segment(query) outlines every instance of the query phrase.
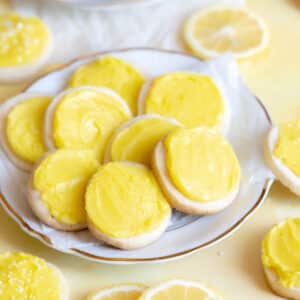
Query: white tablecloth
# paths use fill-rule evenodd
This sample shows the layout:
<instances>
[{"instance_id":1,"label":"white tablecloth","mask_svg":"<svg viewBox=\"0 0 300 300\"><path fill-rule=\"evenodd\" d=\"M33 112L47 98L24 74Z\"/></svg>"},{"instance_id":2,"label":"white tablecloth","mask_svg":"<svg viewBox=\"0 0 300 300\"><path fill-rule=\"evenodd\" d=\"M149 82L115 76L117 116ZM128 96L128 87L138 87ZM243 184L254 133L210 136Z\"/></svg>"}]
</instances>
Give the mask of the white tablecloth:
<instances>
[{"instance_id":1,"label":"white tablecloth","mask_svg":"<svg viewBox=\"0 0 300 300\"><path fill-rule=\"evenodd\" d=\"M79 55L106 50L133 47L150 47L180 50L184 50L184 45L181 38L181 30L184 19L196 10L212 5L218 4L243 5L245 0L225 0L221 1L213 0L162 0L148 6L137 6L133 8L128 8L106 11L88 11L63 5L53 0L12 0L13 7L16 11L29 15L33 14L42 18L50 27L54 33L55 47L52 58L52 62L57 63L65 62Z\"/></svg>"}]
</instances>

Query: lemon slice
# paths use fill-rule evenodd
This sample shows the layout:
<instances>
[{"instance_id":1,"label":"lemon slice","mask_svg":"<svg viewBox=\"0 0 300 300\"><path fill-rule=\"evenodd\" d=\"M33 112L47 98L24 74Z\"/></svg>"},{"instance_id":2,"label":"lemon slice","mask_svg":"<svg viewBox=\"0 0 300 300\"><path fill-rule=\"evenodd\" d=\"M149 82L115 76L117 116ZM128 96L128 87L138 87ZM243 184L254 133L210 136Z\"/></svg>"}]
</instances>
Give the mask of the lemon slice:
<instances>
[{"instance_id":1,"label":"lemon slice","mask_svg":"<svg viewBox=\"0 0 300 300\"><path fill-rule=\"evenodd\" d=\"M135 300L139 299L139 298L146 287L140 284L121 284L103 288L95 293L91 294L88 298L88 300Z\"/></svg>"},{"instance_id":2,"label":"lemon slice","mask_svg":"<svg viewBox=\"0 0 300 300\"><path fill-rule=\"evenodd\" d=\"M187 44L199 57L210 58L231 50L236 58L247 58L260 52L266 48L269 42L269 35L268 30L263 20L251 12L245 9L233 7L216 7L198 12L191 16L187 21L184 28L184 37Z\"/></svg>"},{"instance_id":3,"label":"lemon slice","mask_svg":"<svg viewBox=\"0 0 300 300\"><path fill-rule=\"evenodd\" d=\"M138 300L170 300L168 299L177 300L219 300L224 299L216 293L206 285L200 282L184 280L180 279L175 279L173 280L167 281L160 284L147 290Z\"/></svg>"},{"instance_id":4,"label":"lemon slice","mask_svg":"<svg viewBox=\"0 0 300 300\"><path fill-rule=\"evenodd\" d=\"M12 253L7 252L0 254L0 299L3 300L13 299L20 300L18 299L28 300L30 299L41 300L45 299L50 300L64 300L68 299L68 287L63 275L60 270L53 265L48 263L42 259L25 253Z\"/></svg>"},{"instance_id":5,"label":"lemon slice","mask_svg":"<svg viewBox=\"0 0 300 300\"><path fill-rule=\"evenodd\" d=\"M137 101L140 90L144 82L144 78L135 68L124 61L116 57L104 56L79 67L71 76L69 80L69 87L73 88L88 85L93 86L110 88L121 96L127 103L134 114L136 114L137 106Z\"/></svg>"}]
</instances>

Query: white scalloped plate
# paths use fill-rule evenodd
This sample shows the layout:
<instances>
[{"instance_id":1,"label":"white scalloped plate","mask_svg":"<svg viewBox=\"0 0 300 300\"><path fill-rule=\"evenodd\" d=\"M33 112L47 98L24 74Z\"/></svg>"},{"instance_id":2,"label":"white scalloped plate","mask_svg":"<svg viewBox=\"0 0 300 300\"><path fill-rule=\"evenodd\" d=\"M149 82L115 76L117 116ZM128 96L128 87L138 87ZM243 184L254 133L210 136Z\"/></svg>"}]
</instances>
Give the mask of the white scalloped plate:
<instances>
[{"instance_id":1,"label":"white scalloped plate","mask_svg":"<svg viewBox=\"0 0 300 300\"><path fill-rule=\"evenodd\" d=\"M140 250L126 251L115 249L98 242L86 231L75 233L68 233L57 231L43 224L34 216L27 203L26 194L27 174L17 169L6 157L4 153L0 148L0 188L1 194L0 201L3 207L20 226L26 232L51 247L60 251L100 262L121 264L143 262L159 262L177 258L210 246L222 240L235 231L263 202L273 181L272 175L265 163L263 155L263 140L271 125L271 120L266 110L262 104L245 86L238 72L238 68L231 56L224 56L207 63L187 54L151 49L127 49L98 54L74 61L56 71L49 73L33 83L27 90L33 92L57 93L65 87L69 75L80 65L96 57L108 54L121 58L132 64L143 73L148 80L158 75L167 72L178 70L187 70L208 74L214 78L230 106L231 116L228 138L234 147L242 168L242 180L239 195L232 205L222 212L215 215L202 217L190 216L174 212L172 220L167 232L156 242Z\"/></svg>"}]
</instances>

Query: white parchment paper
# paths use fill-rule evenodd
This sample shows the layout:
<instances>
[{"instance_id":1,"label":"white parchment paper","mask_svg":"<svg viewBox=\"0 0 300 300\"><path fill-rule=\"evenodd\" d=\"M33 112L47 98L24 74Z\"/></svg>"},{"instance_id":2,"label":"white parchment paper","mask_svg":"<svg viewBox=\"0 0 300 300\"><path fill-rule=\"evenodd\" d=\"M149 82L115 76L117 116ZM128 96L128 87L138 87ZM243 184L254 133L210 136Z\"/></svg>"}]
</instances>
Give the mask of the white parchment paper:
<instances>
[{"instance_id":1,"label":"white parchment paper","mask_svg":"<svg viewBox=\"0 0 300 300\"><path fill-rule=\"evenodd\" d=\"M52 58L52 62L60 63L83 54L87 54L107 50L134 47L151 47L167 49L180 50L185 49L181 37L181 28L184 21L190 14L199 9L218 4L235 5L243 5L246 0L156 0L154 4L142 6L143 5L130 6L124 5L124 9L100 11L95 11L95 9L88 11L63 5L53 0L12 0L13 8L19 12L28 15L36 15L42 18L50 27L54 35L55 47ZM151 2L154 0L139 0L142 2ZM128 0L119 0L120 4Z\"/></svg>"}]
</instances>

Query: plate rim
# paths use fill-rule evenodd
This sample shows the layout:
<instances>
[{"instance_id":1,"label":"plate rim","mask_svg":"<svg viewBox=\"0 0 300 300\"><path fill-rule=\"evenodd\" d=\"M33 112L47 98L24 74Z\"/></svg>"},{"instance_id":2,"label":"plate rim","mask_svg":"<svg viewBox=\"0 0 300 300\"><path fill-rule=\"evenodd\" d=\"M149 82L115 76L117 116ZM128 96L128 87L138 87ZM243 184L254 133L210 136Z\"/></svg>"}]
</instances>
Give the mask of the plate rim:
<instances>
[{"instance_id":1,"label":"plate rim","mask_svg":"<svg viewBox=\"0 0 300 300\"><path fill-rule=\"evenodd\" d=\"M67 249L61 249L54 246L49 238L45 235L32 228L13 208L0 189L0 203L3 208L8 214L19 226L24 232L37 239L47 246L55 250L63 253L70 254L89 260L111 264L123 264L146 263L163 262L186 256L200 250L207 248L216 244L235 233L252 215L263 203L274 181L274 178L270 177L265 179L261 193L251 208L246 211L238 220L225 231L208 241L183 251L178 251L171 254L156 257L138 258L132 258L104 257L86 252L75 247L71 247ZM57 72L79 61L96 56L105 55L111 53L133 51L152 51L175 54L194 58L202 62L200 58L192 54L174 50L170 50L148 47L129 47L131 48L114 49L106 51L102 51L86 55L79 56L62 65L39 76L31 81L21 92L25 92L37 81L49 75L49 74ZM255 96L255 99L263 110L270 126L273 125L270 115L266 108L260 99Z\"/></svg>"}]
</instances>

